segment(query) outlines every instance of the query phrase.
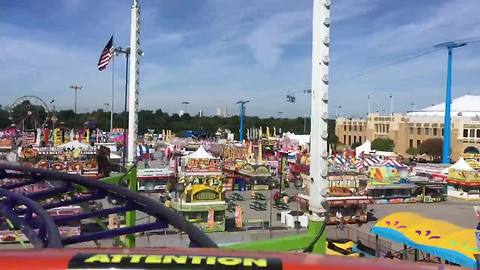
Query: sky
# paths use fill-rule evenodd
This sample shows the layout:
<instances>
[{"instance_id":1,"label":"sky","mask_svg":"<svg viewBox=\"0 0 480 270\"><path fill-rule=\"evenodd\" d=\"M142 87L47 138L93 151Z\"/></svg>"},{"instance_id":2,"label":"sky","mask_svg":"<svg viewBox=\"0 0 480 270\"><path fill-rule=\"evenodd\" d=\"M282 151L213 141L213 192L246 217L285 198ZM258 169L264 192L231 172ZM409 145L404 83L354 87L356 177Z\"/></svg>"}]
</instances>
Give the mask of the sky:
<instances>
[{"instance_id":1,"label":"sky","mask_svg":"<svg viewBox=\"0 0 480 270\"><path fill-rule=\"evenodd\" d=\"M302 91L310 88L311 62L312 0L141 0L141 46L144 53L140 68L140 109L161 109L170 113L178 112L183 108L182 101L190 102L187 111L192 114L201 110L208 115L216 114L217 108L227 108L229 114L238 114L237 101L248 99L246 114L264 117L277 117L281 111L283 117L302 117L309 112L310 97ZM389 94L393 96L394 111L405 112L413 107L417 109L443 102L445 90L447 51L441 50L401 63L377 69L374 68L422 52L441 42L469 38L480 38L480 0L332 0L331 18L329 112L331 116L364 116L368 110L367 95L371 96L371 111L390 112ZM96 66L101 51L113 33L116 46L129 46L131 0L26 0L18 1L0 0L0 88L2 92L0 104L9 106L18 96L35 95L47 101L55 99L56 109L74 109L74 92L67 87L76 84L85 87L78 94L78 111L89 111L104 107L111 99L112 68L115 72L115 111L123 110L125 59L121 54L105 71L99 72ZM467 94L480 95L480 43L472 43L454 51L453 72L453 98ZM286 94L295 94L297 103L287 103Z\"/></svg>"}]
</instances>

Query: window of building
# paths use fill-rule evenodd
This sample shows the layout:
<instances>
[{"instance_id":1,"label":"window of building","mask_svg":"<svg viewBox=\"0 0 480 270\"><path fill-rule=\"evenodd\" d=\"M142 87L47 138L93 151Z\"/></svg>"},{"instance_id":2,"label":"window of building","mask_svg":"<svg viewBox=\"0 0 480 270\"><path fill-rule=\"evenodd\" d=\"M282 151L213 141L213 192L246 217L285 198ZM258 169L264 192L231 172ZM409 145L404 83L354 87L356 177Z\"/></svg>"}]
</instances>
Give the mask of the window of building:
<instances>
[{"instance_id":1,"label":"window of building","mask_svg":"<svg viewBox=\"0 0 480 270\"><path fill-rule=\"evenodd\" d=\"M344 126L344 130L345 132L347 128L345 124Z\"/></svg>"},{"instance_id":2,"label":"window of building","mask_svg":"<svg viewBox=\"0 0 480 270\"><path fill-rule=\"evenodd\" d=\"M413 139L410 139L409 142L409 147L412 148L413 148Z\"/></svg>"},{"instance_id":3,"label":"window of building","mask_svg":"<svg viewBox=\"0 0 480 270\"><path fill-rule=\"evenodd\" d=\"M357 140L356 136L353 136L353 143L355 144Z\"/></svg>"},{"instance_id":4,"label":"window of building","mask_svg":"<svg viewBox=\"0 0 480 270\"><path fill-rule=\"evenodd\" d=\"M463 137L466 138L468 137L468 129L463 129Z\"/></svg>"},{"instance_id":5,"label":"window of building","mask_svg":"<svg viewBox=\"0 0 480 270\"><path fill-rule=\"evenodd\" d=\"M473 129L468 130L471 132L469 132L470 134L469 133L470 136L468 137L473 138L475 137L475 130Z\"/></svg>"},{"instance_id":6,"label":"window of building","mask_svg":"<svg viewBox=\"0 0 480 270\"><path fill-rule=\"evenodd\" d=\"M343 139L343 143L346 144L346 135L344 135Z\"/></svg>"},{"instance_id":7,"label":"window of building","mask_svg":"<svg viewBox=\"0 0 480 270\"><path fill-rule=\"evenodd\" d=\"M476 129L476 138L480 138L480 129Z\"/></svg>"},{"instance_id":8,"label":"window of building","mask_svg":"<svg viewBox=\"0 0 480 270\"><path fill-rule=\"evenodd\" d=\"M348 145L351 145L352 141L351 143L351 135L349 135L348 138Z\"/></svg>"},{"instance_id":9,"label":"window of building","mask_svg":"<svg viewBox=\"0 0 480 270\"><path fill-rule=\"evenodd\" d=\"M362 129L362 126L359 126L359 130L361 133Z\"/></svg>"},{"instance_id":10,"label":"window of building","mask_svg":"<svg viewBox=\"0 0 480 270\"><path fill-rule=\"evenodd\" d=\"M357 126L355 124L354 129L354 131L357 131Z\"/></svg>"},{"instance_id":11,"label":"window of building","mask_svg":"<svg viewBox=\"0 0 480 270\"><path fill-rule=\"evenodd\" d=\"M430 131L430 129L429 128L425 128L425 135L429 135Z\"/></svg>"},{"instance_id":12,"label":"window of building","mask_svg":"<svg viewBox=\"0 0 480 270\"><path fill-rule=\"evenodd\" d=\"M409 129L409 133L413 135L414 131L414 128L410 127Z\"/></svg>"},{"instance_id":13,"label":"window of building","mask_svg":"<svg viewBox=\"0 0 480 270\"><path fill-rule=\"evenodd\" d=\"M433 128L433 135L436 136L437 136L437 128Z\"/></svg>"},{"instance_id":14,"label":"window of building","mask_svg":"<svg viewBox=\"0 0 480 270\"><path fill-rule=\"evenodd\" d=\"M352 131L352 127L353 126L349 125L349 131Z\"/></svg>"},{"instance_id":15,"label":"window of building","mask_svg":"<svg viewBox=\"0 0 480 270\"><path fill-rule=\"evenodd\" d=\"M421 128L417 128L417 135L421 135Z\"/></svg>"},{"instance_id":16,"label":"window of building","mask_svg":"<svg viewBox=\"0 0 480 270\"><path fill-rule=\"evenodd\" d=\"M421 142L420 140L417 140L417 148L420 146Z\"/></svg>"},{"instance_id":17,"label":"window of building","mask_svg":"<svg viewBox=\"0 0 480 270\"><path fill-rule=\"evenodd\" d=\"M444 135L444 128L442 128L442 132L441 133L443 137Z\"/></svg>"}]
</instances>

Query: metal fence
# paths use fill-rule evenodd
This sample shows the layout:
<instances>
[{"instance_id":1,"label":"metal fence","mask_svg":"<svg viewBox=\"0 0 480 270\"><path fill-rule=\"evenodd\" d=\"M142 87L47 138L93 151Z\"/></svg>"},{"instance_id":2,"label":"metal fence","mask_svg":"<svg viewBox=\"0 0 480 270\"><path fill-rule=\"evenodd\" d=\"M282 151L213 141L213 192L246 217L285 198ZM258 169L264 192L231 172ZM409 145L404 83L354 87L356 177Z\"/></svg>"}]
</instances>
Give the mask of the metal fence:
<instances>
[{"instance_id":1,"label":"metal fence","mask_svg":"<svg viewBox=\"0 0 480 270\"><path fill-rule=\"evenodd\" d=\"M377 246L378 248L378 256L384 256L388 251L395 252L392 249L392 244L391 242L377 237L373 234L368 232L363 231L353 226L349 225L345 225L343 228L329 227L328 230L328 238L334 240L348 240L353 241L357 244L359 240L365 246L374 250L377 250ZM377 245L378 240L378 246Z\"/></svg>"}]
</instances>

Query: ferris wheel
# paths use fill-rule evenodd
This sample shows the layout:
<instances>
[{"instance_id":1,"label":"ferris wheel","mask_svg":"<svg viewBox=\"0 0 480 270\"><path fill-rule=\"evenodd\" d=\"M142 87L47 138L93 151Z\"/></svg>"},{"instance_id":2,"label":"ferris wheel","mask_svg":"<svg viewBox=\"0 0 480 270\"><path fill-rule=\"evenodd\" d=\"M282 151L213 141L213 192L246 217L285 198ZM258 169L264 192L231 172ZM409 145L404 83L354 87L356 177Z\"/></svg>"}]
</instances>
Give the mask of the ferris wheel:
<instances>
[{"instance_id":1,"label":"ferris wheel","mask_svg":"<svg viewBox=\"0 0 480 270\"><path fill-rule=\"evenodd\" d=\"M24 131L32 131L40 127L45 126L50 119L50 111L48 105L40 98L36 96L29 95L17 98L10 106L9 111L9 118L12 124L18 128Z\"/></svg>"}]
</instances>

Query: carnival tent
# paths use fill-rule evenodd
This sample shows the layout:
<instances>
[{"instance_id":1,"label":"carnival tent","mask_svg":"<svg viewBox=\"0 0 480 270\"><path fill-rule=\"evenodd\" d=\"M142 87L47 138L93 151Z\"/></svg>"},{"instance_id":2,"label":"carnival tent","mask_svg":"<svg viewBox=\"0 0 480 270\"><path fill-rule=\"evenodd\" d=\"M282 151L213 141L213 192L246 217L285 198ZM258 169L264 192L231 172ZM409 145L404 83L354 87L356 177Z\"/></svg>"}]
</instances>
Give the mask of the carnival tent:
<instances>
[{"instance_id":1,"label":"carnival tent","mask_svg":"<svg viewBox=\"0 0 480 270\"><path fill-rule=\"evenodd\" d=\"M396 160L392 159L387 159L380 163L379 165L390 166L398 168L408 168L408 166Z\"/></svg>"},{"instance_id":2,"label":"carnival tent","mask_svg":"<svg viewBox=\"0 0 480 270\"><path fill-rule=\"evenodd\" d=\"M363 143L363 144L355 148L355 152L357 157L361 156L363 152L363 154L369 154L371 151L371 142L367 140Z\"/></svg>"},{"instance_id":3,"label":"carnival tent","mask_svg":"<svg viewBox=\"0 0 480 270\"><path fill-rule=\"evenodd\" d=\"M218 159L206 151L204 147L202 146L200 146L196 151L190 154L185 157L187 159Z\"/></svg>"},{"instance_id":4,"label":"carnival tent","mask_svg":"<svg viewBox=\"0 0 480 270\"><path fill-rule=\"evenodd\" d=\"M449 168L450 169L451 169L459 171L475 171L464 159L462 156L456 163Z\"/></svg>"},{"instance_id":5,"label":"carnival tent","mask_svg":"<svg viewBox=\"0 0 480 270\"><path fill-rule=\"evenodd\" d=\"M346 163L347 163L347 161L343 156L339 155L330 155L329 158L330 163L334 164L343 165Z\"/></svg>"},{"instance_id":6,"label":"carnival tent","mask_svg":"<svg viewBox=\"0 0 480 270\"><path fill-rule=\"evenodd\" d=\"M407 212L398 212L387 216L378 221L372 229L372 232L380 237L388 239L411 247L422 251L434 256L466 267L475 268L476 264L474 255L479 252L476 241L475 229L466 229L441 220L430 219L415 213Z\"/></svg>"}]
</instances>

